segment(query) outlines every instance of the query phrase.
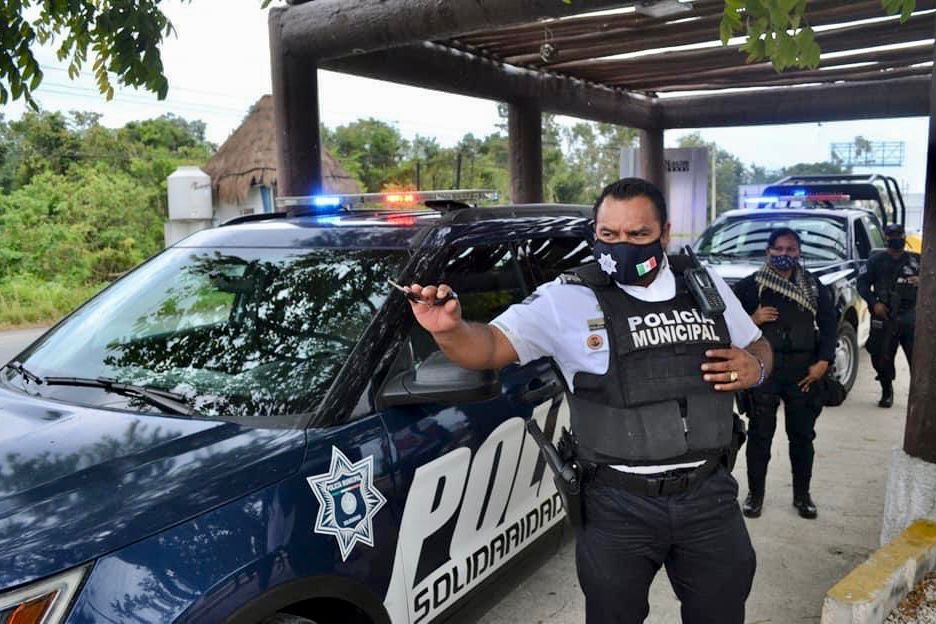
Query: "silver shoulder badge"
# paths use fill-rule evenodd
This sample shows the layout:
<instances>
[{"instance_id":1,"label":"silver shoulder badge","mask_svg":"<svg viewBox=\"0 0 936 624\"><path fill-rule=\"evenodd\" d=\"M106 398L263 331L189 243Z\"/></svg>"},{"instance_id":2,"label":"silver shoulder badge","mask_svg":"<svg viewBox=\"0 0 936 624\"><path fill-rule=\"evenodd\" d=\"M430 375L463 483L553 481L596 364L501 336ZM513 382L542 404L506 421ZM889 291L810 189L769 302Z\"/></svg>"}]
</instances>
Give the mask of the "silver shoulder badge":
<instances>
[{"instance_id":1,"label":"silver shoulder badge","mask_svg":"<svg viewBox=\"0 0 936 624\"><path fill-rule=\"evenodd\" d=\"M307 477L307 481L320 504L314 529L316 533L334 536L338 542L343 562L347 559L357 542L373 547L373 518L386 502L385 498L373 485L373 455L352 463L337 447L333 447L329 472L315 476Z\"/></svg>"}]
</instances>

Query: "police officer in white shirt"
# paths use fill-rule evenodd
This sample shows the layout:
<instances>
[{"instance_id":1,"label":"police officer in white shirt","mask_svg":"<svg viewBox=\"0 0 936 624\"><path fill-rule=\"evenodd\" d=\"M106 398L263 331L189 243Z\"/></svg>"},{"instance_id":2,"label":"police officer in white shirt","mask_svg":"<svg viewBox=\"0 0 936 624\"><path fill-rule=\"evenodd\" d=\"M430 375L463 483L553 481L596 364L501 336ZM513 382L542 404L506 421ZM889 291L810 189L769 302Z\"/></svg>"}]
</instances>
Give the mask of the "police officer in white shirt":
<instances>
[{"instance_id":1,"label":"police officer in white shirt","mask_svg":"<svg viewBox=\"0 0 936 624\"><path fill-rule=\"evenodd\" d=\"M464 322L457 297L437 306L412 304L414 315L452 361L471 369L498 369L513 362L526 363L544 356L552 357L566 380L578 462L589 467L583 488L584 523L576 529L578 577L586 598L587 623L642 623L649 613L648 594L653 577L664 564L687 624L742 624L756 559L737 501L738 486L724 463L732 439L733 393L762 383L772 367L771 349L727 285L717 275L711 275L726 306L725 314L705 317L684 284L685 257L666 257L670 226L662 193L647 181L628 177L606 187L596 201L594 254L597 261L540 288L522 304L514 305L488 325ZM451 296L448 285L409 287L429 303Z\"/></svg>"}]
</instances>

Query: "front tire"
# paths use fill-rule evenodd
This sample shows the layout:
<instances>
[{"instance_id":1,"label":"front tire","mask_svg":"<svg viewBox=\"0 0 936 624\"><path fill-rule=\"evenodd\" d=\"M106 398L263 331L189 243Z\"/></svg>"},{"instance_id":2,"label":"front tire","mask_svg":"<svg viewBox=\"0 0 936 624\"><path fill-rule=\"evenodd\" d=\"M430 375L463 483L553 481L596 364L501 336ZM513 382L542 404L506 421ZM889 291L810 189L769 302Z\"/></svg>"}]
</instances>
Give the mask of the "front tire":
<instances>
[{"instance_id":1,"label":"front tire","mask_svg":"<svg viewBox=\"0 0 936 624\"><path fill-rule=\"evenodd\" d=\"M856 330L849 322L843 322L838 331L833 362L831 364L833 376L845 387L846 391L850 391L856 380L858 368L858 344Z\"/></svg>"}]
</instances>

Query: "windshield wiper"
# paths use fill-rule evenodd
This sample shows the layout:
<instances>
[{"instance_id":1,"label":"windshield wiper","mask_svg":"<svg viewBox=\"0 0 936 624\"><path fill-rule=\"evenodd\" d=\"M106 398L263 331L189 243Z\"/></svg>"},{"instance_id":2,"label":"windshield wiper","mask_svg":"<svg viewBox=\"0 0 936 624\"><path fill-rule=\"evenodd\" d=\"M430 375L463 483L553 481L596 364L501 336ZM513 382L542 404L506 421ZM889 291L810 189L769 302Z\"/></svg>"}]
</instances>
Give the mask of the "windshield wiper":
<instances>
[{"instance_id":1,"label":"windshield wiper","mask_svg":"<svg viewBox=\"0 0 936 624\"><path fill-rule=\"evenodd\" d=\"M3 366L5 368L9 368L20 374L25 379L37 385L43 383L43 378L27 369L20 361L12 361Z\"/></svg>"},{"instance_id":2,"label":"windshield wiper","mask_svg":"<svg viewBox=\"0 0 936 624\"><path fill-rule=\"evenodd\" d=\"M169 413L191 417L201 417L201 415L186 404L184 395L168 391L118 382L113 379L105 377L92 378L70 377L43 377L40 382L49 385L100 388L107 392L133 398L137 398L151 405L162 409Z\"/></svg>"}]
</instances>

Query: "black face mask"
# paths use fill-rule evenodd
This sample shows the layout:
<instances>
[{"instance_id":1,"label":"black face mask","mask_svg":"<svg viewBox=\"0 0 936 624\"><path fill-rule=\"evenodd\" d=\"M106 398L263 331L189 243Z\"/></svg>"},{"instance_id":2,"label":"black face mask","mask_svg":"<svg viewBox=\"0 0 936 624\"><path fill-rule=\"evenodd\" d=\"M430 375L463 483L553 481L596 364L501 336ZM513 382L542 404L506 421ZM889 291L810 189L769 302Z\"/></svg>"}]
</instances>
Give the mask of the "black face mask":
<instances>
[{"instance_id":1,"label":"black face mask","mask_svg":"<svg viewBox=\"0 0 936 624\"><path fill-rule=\"evenodd\" d=\"M659 239L651 243L642 245L623 242L615 243L607 243L597 240L593 243L593 254L602 270L617 282L624 284L634 284L643 279L653 276L662 262L665 253Z\"/></svg>"},{"instance_id":2,"label":"black face mask","mask_svg":"<svg viewBox=\"0 0 936 624\"><path fill-rule=\"evenodd\" d=\"M902 237L900 238L891 238L887 239L887 245L889 249L895 250L899 251L905 249L906 239Z\"/></svg>"}]
</instances>

